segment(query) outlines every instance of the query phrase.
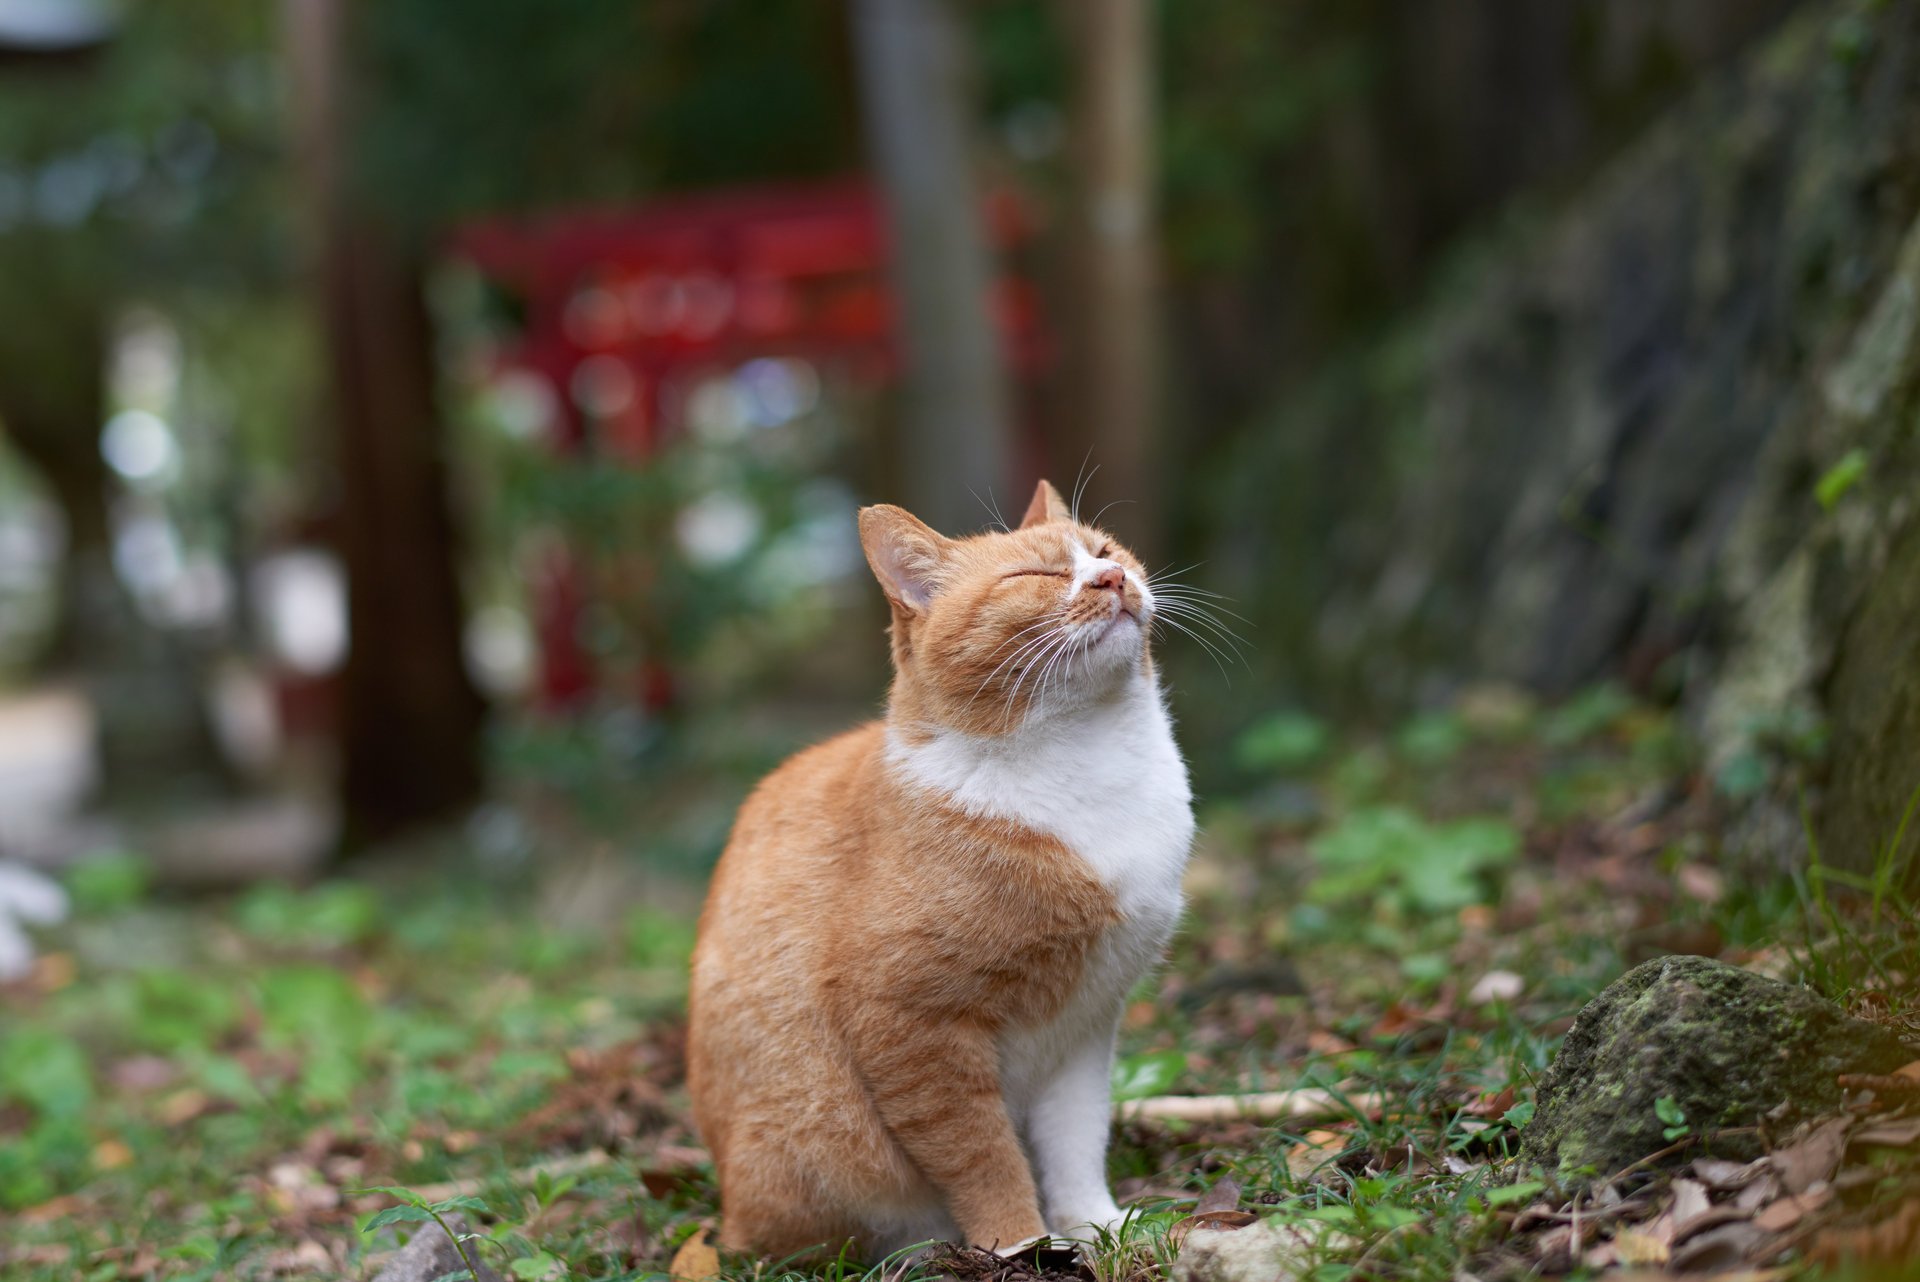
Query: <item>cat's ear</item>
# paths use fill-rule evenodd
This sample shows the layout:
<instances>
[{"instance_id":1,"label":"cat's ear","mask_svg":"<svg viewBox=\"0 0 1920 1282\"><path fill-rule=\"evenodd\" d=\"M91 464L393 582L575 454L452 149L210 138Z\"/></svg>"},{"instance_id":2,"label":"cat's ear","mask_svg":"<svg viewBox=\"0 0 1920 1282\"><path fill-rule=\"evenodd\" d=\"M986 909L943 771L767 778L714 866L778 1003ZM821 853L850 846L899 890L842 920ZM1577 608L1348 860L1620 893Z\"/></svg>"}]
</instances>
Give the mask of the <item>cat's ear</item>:
<instances>
[{"instance_id":1,"label":"cat's ear","mask_svg":"<svg viewBox=\"0 0 1920 1282\"><path fill-rule=\"evenodd\" d=\"M888 599L911 610L923 609L932 598L950 542L903 509L892 505L877 505L860 509L859 528L862 545L868 560Z\"/></svg>"},{"instance_id":2,"label":"cat's ear","mask_svg":"<svg viewBox=\"0 0 1920 1282\"><path fill-rule=\"evenodd\" d=\"M1043 478L1038 484L1020 525L1022 529L1053 521L1071 520L1071 510L1056 488Z\"/></svg>"}]
</instances>

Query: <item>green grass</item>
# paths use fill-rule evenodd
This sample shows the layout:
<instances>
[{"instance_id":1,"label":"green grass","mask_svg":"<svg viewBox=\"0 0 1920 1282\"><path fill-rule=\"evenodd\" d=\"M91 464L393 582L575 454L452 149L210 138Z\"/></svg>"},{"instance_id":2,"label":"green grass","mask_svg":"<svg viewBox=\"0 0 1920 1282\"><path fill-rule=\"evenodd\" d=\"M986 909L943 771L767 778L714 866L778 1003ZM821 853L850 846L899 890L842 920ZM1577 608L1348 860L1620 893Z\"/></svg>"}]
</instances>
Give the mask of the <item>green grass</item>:
<instances>
[{"instance_id":1,"label":"green grass","mask_svg":"<svg viewBox=\"0 0 1920 1282\"><path fill-rule=\"evenodd\" d=\"M466 1216L470 1251L514 1279L656 1277L716 1210L715 1180L691 1130L678 1065L691 911L699 888L660 884L609 918L606 894L547 895L556 875L489 882L459 852L405 874L191 901L154 897L133 857L104 858L75 872L79 919L48 939L52 953L34 980L0 993L0 1276L23 1279L358 1277L410 1232L445 1232L437 1217ZM1125 1017L1115 1086L1122 1097L1251 1092L1314 1084L1385 1099L1385 1108L1275 1124L1118 1124L1109 1171L1136 1214L1090 1253L1095 1275L1115 1282L1164 1276L1193 1200L1224 1178L1238 1182L1243 1204L1299 1231L1313 1278L1447 1279L1496 1257L1537 1184L1511 1159L1538 1079L1580 1003L1641 957L1705 938L1731 959L1803 979L1854 1007L1911 1001L1920 943L1897 873L1912 833L1893 833L1873 874L1849 879L1813 858L1797 888L1732 883L1720 872L1699 783L1632 825L1610 822L1628 806L1689 777L1671 725L1607 691L1555 710L1430 716L1377 739L1343 738L1293 717L1269 724L1246 755L1244 787L1207 805L1190 888L1191 911L1168 967L1138 990ZM870 1270L845 1259L804 1268L760 1264L758 1277L902 1278L905 1260Z\"/></svg>"}]
</instances>

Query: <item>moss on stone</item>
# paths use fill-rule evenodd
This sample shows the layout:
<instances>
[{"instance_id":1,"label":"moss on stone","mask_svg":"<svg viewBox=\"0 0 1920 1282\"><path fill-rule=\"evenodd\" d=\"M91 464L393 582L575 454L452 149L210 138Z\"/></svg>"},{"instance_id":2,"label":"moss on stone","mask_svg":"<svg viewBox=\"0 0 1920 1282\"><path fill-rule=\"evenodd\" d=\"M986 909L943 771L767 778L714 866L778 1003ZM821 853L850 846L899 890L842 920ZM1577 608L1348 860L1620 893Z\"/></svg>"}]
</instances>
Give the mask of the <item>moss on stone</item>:
<instances>
[{"instance_id":1,"label":"moss on stone","mask_svg":"<svg viewBox=\"0 0 1920 1282\"><path fill-rule=\"evenodd\" d=\"M1760 1138L1752 1133L1722 1134L1733 1128L1780 1125L1838 1107L1841 1095L1834 1077L1841 1072L1889 1072L1919 1055L1882 1027L1851 1018L1809 990L1701 957L1666 957L1643 964L1616 981L1583 1009L1539 1088L1534 1117L1526 1131L1522 1156L1572 1186L1607 1176L1668 1146L1655 1104L1670 1097L1717 1152L1738 1158L1758 1154Z\"/></svg>"}]
</instances>

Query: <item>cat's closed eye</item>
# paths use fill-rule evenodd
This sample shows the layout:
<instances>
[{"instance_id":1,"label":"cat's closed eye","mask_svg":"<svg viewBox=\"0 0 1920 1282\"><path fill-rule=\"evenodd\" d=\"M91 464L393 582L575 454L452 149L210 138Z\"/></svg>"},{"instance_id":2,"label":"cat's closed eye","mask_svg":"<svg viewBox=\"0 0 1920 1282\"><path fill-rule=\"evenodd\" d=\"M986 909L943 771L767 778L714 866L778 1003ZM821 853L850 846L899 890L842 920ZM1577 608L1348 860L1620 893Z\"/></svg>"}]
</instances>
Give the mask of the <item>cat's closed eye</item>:
<instances>
[{"instance_id":1,"label":"cat's closed eye","mask_svg":"<svg viewBox=\"0 0 1920 1282\"><path fill-rule=\"evenodd\" d=\"M1065 578L1070 577L1070 571L1034 568L1011 571L1001 576L1003 580L1017 577L1038 576Z\"/></svg>"}]
</instances>

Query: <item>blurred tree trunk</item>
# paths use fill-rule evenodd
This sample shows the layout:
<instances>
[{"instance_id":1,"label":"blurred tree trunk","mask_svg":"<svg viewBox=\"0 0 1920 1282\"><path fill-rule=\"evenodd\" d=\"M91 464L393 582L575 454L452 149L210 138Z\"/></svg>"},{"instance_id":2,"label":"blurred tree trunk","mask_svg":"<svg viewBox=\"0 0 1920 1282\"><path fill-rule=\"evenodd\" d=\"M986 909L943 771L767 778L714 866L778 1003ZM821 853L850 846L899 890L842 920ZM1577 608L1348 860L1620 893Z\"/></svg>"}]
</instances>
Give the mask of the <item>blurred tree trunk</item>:
<instances>
[{"instance_id":1,"label":"blurred tree trunk","mask_svg":"<svg viewBox=\"0 0 1920 1282\"><path fill-rule=\"evenodd\" d=\"M59 672L84 664L96 638L108 637L119 627L119 588L113 572L108 496L112 482L99 447L105 415L103 385L106 351L104 312L98 301L40 297L34 320L14 319L0 333L0 427L48 487L66 527L54 621L44 652L45 667Z\"/></svg>"},{"instance_id":2,"label":"blurred tree trunk","mask_svg":"<svg viewBox=\"0 0 1920 1282\"><path fill-rule=\"evenodd\" d=\"M349 170L352 0L288 0L305 175L318 221L318 287L330 379L330 405L339 489L340 544L348 579L349 642L341 709L341 791L345 837L351 845L452 815L476 798L481 784L480 737L484 708L464 665L455 537L449 504L443 430L436 404L432 331L423 291L424 253L381 220L355 191Z\"/></svg>"},{"instance_id":3,"label":"blurred tree trunk","mask_svg":"<svg viewBox=\"0 0 1920 1282\"><path fill-rule=\"evenodd\" d=\"M1049 453L1055 480L1069 482L1085 462L1101 468L1095 492L1116 505L1102 520L1150 561L1159 551L1164 480L1159 471L1155 429L1159 416L1160 377L1154 214L1154 99L1150 0L1060 0L1057 10L1072 64L1073 87L1069 123L1070 190L1068 204L1069 296L1065 310L1064 420Z\"/></svg>"},{"instance_id":4,"label":"blurred tree trunk","mask_svg":"<svg viewBox=\"0 0 1920 1282\"><path fill-rule=\"evenodd\" d=\"M871 159L886 197L892 241L893 280L900 304L900 334L906 366L901 501L939 530L955 533L982 524L981 502L991 493L1009 502L1010 403L999 340L988 305L992 265L969 154L971 98L966 37L950 0L852 0Z\"/></svg>"}]
</instances>

